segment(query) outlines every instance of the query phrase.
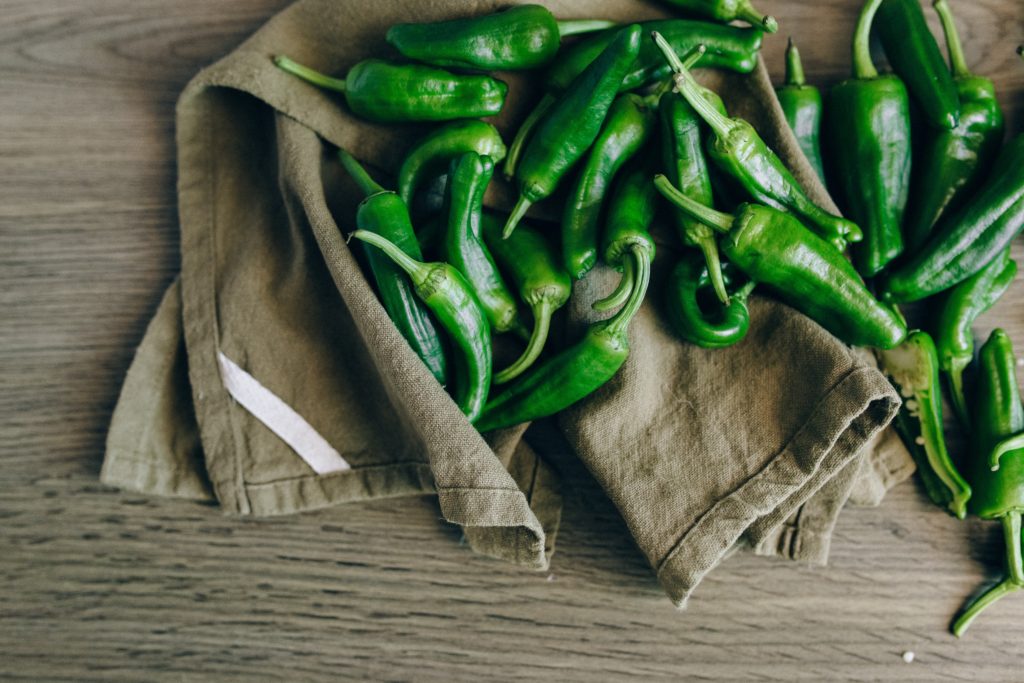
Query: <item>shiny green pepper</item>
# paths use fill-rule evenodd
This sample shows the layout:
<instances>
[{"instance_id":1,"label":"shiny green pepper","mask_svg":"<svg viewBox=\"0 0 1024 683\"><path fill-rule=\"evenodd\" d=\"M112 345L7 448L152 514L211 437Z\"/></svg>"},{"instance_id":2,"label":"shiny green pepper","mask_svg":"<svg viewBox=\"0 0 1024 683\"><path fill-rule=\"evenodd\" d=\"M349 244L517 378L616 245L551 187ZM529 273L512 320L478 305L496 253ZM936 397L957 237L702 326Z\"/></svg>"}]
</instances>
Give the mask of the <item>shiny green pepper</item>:
<instances>
[{"instance_id":1,"label":"shiny green pepper","mask_svg":"<svg viewBox=\"0 0 1024 683\"><path fill-rule=\"evenodd\" d=\"M755 10L749 0L664 0L670 5L726 23L738 20L745 21L770 33L775 33L778 29L777 21L772 16L766 16Z\"/></svg>"},{"instance_id":2,"label":"shiny green pepper","mask_svg":"<svg viewBox=\"0 0 1024 683\"><path fill-rule=\"evenodd\" d=\"M803 67L797 47L790 37L786 52L786 68L784 84L776 89L776 94L788 124L805 156L823 183L826 183L820 148L820 133L823 105L821 93L818 88L806 83Z\"/></svg>"},{"instance_id":3,"label":"shiny green pepper","mask_svg":"<svg viewBox=\"0 0 1024 683\"><path fill-rule=\"evenodd\" d=\"M714 349L723 348L736 344L746 336L750 325L748 299L756 284L752 281L747 282L730 296L728 304L724 305L719 301L703 302L701 295L702 291L711 288L707 267L699 254L692 252L683 255L672 271L665 292L667 318L674 332L683 340L704 348ZM724 279L728 285L730 279L728 266L724 271Z\"/></svg>"}]
</instances>

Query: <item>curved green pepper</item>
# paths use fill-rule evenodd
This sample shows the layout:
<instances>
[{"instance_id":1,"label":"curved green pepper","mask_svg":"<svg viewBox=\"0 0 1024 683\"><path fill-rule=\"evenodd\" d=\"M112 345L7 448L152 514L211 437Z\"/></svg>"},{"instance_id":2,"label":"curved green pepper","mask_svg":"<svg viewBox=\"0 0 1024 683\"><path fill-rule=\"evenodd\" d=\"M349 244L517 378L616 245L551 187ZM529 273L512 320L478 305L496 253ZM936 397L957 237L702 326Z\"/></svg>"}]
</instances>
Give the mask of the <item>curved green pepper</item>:
<instances>
[{"instance_id":1,"label":"curved green pepper","mask_svg":"<svg viewBox=\"0 0 1024 683\"><path fill-rule=\"evenodd\" d=\"M275 56L274 62L279 68L318 87L343 93L347 104L355 115L370 121L385 122L441 121L497 115L503 107L508 88L504 82L482 75L455 74L435 67L407 64L401 65L375 59L361 61L351 68L344 79L329 77L284 56Z\"/></svg>"},{"instance_id":2,"label":"curved green pepper","mask_svg":"<svg viewBox=\"0 0 1024 683\"><path fill-rule=\"evenodd\" d=\"M835 182L846 212L864 230L864 241L854 249L854 259L859 271L866 277L873 277L904 250L901 223L908 196L911 174L911 138L909 97L903 82L894 75L880 76L872 61L869 48L869 34L873 20L882 0L868 0L862 8L853 41L853 78L842 81L830 90L826 123L830 153L833 157Z\"/></svg>"},{"instance_id":3,"label":"curved green pepper","mask_svg":"<svg viewBox=\"0 0 1024 683\"><path fill-rule=\"evenodd\" d=\"M919 153L920 171L912 179L911 200L905 217L904 230L908 250L913 253L924 245L934 224L944 212L957 210L976 190L997 153L1003 138L1004 120L991 80L974 75L968 70L948 2L944 0L936 0L933 4L941 19L950 57L950 63L960 103L959 123L955 128L928 131L928 137Z\"/></svg>"},{"instance_id":4,"label":"curved green pepper","mask_svg":"<svg viewBox=\"0 0 1024 683\"><path fill-rule=\"evenodd\" d=\"M892 271L880 287L886 299L897 302L915 301L952 287L978 272L1007 247L1024 226L1024 134L1019 134L1003 147L985 183L974 197L958 211L946 214L938 221L926 245L908 261Z\"/></svg>"},{"instance_id":5,"label":"curved green pepper","mask_svg":"<svg viewBox=\"0 0 1024 683\"><path fill-rule=\"evenodd\" d=\"M447 365L442 339L424 304L417 298L401 270L389 259L381 257L375 250L367 249L366 254L384 309L399 331L442 386L447 382ZM379 234L389 240L410 257L421 259L420 247L413 229L406 206L394 192L387 191L373 180L361 165L346 150L338 149L340 161L366 196L357 209L356 224L359 229Z\"/></svg>"},{"instance_id":6,"label":"curved green pepper","mask_svg":"<svg viewBox=\"0 0 1024 683\"><path fill-rule=\"evenodd\" d=\"M967 503L973 491L957 470L947 450L943 426L942 402L939 378L939 362L935 344L926 332L916 330L911 332L900 346L881 352L881 364L904 399L897 424L900 434L918 466L930 497L938 505L946 507L961 520L965 517Z\"/></svg>"},{"instance_id":7,"label":"curved green pepper","mask_svg":"<svg viewBox=\"0 0 1024 683\"><path fill-rule=\"evenodd\" d=\"M493 164L489 158L469 152L452 161L448 178L447 210L443 213L448 217L443 250L445 260L461 273L470 284L486 314L492 330L499 333L513 330L523 333L516 300L504 282L492 257L485 246L481 232L483 197L493 173Z\"/></svg>"},{"instance_id":8,"label":"curved green pepper","mask_svg":"<svg viewBox=\"0 0 1024 683\"><path fill-rule=\"evenodd\" d=\"M963 387L963 373L974 357L974 341L971 327L977 317L993 306L1008 288L1017 273L1017 263L1010 258L1010 250L1006 249L982 270L950 290L941 307L937 321L935 338L941 369L946 373L950 386L951 401L963 426L970 427Z\"/></svg>"},{"instance_id":9,"label":"curved green pepper","mask_svg":"<svg viewBox=\"0 0 1024 683\"><path fill-rule=\"evenodd\" d=\"M639 310L646 292L649 279L648 260L639 256L635 265L639 273L626 304L612 318L591 325L581 341L533 368L488 401L483 413L475 426L482 432L512 426L560 412L594 392L613 377L628 357L629 350L628 325Z\"/></svg>"},{"instance_id":10,"label":"curved green pepper","mask_svg":"<svg viewBox=\"0 0 1024 683\"><path fill-rule=\"evenodd\" d=\"M803 68L798 49L790 37L786 52L786 68L784 85L776 89L776 94L787 121L802 151L823 183L825 179L819 140L823 106L822 97L818 88L806 83Z\"/></svg>"},{"instance_id":11,"label":"curved green pepper","mask_svg":"<svg viewBox=\"0 0 1024 683\"><path fill-rule=\"evenodd\" d=\"M858 242L863 236L857 225L843 218L829 214L810 200L790 172L749 123L742 119L724 117L702 93L703 89L699 86L671 48L660 35L654 32L653 37L672 67L677 89L710 127L712 132L708 153L718 166L738 180L755 200L779 209L787 209L809 222L822 236L842 251L847 241Z\"/></svg>"},{"instance_id":12,"label":"curved green pepper","mask_svg":"<svg viewBox=\"0 0 1024 683\"><path fill-rule=\"evenodd\" d=\"M519 359L503 370L494 374L494 384L505 383L517 377L530 368L542 351L547 339L552 315L568 301L571 293L571 277L562 267L557 252L538 231L523 224L507 239L502 238L503 221L493 214L485 212L483 218L483 236L495 260L518 289L520 298L531 308L534 325L528 344Z\"/></svg>"},{"instance_id":13,"label":"curved green pepper","mask_svg":"<svg viewBox=\"0 0 1024 683\"><path fill-rule=\"evenodd\" d=\"M455 355L456 373L455 401L471 423L479 417L487 399L492 371L492 351L490 330L486 315L470 285L455 268L445 263L423 263L410 257L396 245L378 234L357 229L351 236L378 248L410 277L417 295L430 309L447 332L457 351Z\"/></svg>"},{"instance_id":14,"label":"curved green pepper","mask_svg":"<svg viewBox=\"0 0 1024 683\"><path fill-rule=\"evenodd\" d=\"M562 238L563 260L566 270L576 279L581 279L596 265L598 248L600 219L608 189L621 166L639 151L651 135L654 118L649 106L640 96L628 93L617 97L609 109L601 132L591 147L576 180L575 188L564 209L562 224Z\"/></svg>"},{"instance_id":15,"label":"curved green pepper","mask_svg":"<svg viewBox=\"0 0 1024 683\"><path fill-rule=\"evenodd\" d=\"M400 168L397 181L398 193L411 209L415 194L421 183L431 174L440 174L455 157L470 152L491 158L494 164L500 163L505 156L506 149L499 132L493 125L479 120L472 119L449 123L436 129L417 142L408 153Z\"/></svg>"},{"instance_id":16,"label":"curved green pepper","mask_svg":"<svg viewBox=\"0 0 1024 683\"><path fill-rule=\"evenodd\" d=\"M723 213L697 203L674 188L663 175L655 178L656 189L672 203L723 234L720 247L729 260L754 281L770 286L790 305L807 315L848 344L888 349L901 343L907 334L905 323L893 310L877 301L866 288L860 277L843 255L805 227L791 214L757 204L741 204L735 216Z\"/></svg>"},{"instance_id":17,"label":"curved green pepper","mask_svg":"<svg viewBox=\"0 0 1024 683\"><path fill-rule=\"evenodd\" d=\"M967 475L975 491L970 503L970 511L985 519L999 519L1004 531L1008 576L969 605L953 622L952 631L957 637L961 636L981 612L1007 594L1024 589L1024 562L1022 558L1022 539L1021 516L1024 512L1024 421L1024 412L1016 376L1016 361L1010 340L1003 330L996 329L983 346L979 358L980 370L972 433L973 453L967 464ZM1001 457L993 461L992 454L1001 451ZM1011 450L1005 445L1015 442Z\"/></svg>"},{"instance_id":18,"label":"curved green pepper","mask_svg":"<svg viewBox=\"0 0 1024 683\"><path fill-rule=\"evenodd\" d=\"M520 5L503 11L486 15L428 23L396 24L387 31L386 40L403 56L437 66L487 70L522 70L540 67L549 63L558 51L561 37L614 27L615 22L599 20L558 21L547 8L539 5Z\"/></svg>"},{"instance_id":19,"label":"curved green pepper","mask_svg":"<svg viewBox=\"0 0 1024 683\"><path fill-rule=\"evenodd\" d=\"M701 302L700 291L711 287L706 265L699 254L691 252L683 255L672 271L665 293L667 318L675 333L684 340L701 347L710 349L725 348L742 340L748 332L750 323L748 299L755 286L754 281L749 281L731 296L728 305L715 301L717 311L707 312Z\"/></svg>"},{"instance_id":20,"label":"curved green pepper","mask_svg":"<svg viewBox=\"0 0 1024 683\"><path fill-rule=\"evenodd\" d=\"M749 0L665 0L668 4L726 23L736 20L745 21L770 33L778 31L778 23L773 17L764 15L754 9Z\"/></svg>"},{"instance_id":21,"label":"curved green pepper","mask_svg":"<svg viewBox=\"0 0 1024 683\"><path fill-rule=\"evenodd\" d=\"M959 103L955 85L935 39L927 25L919 0L884 0L878 10L877 30L892 68L905 84L911 95L919 104L925 119L932 127L953 129L959 122Z\"/></svg>"},{"instance_id":22,"label":"curved green pepper","mask_svg":"<svg viewBox=\"0 0 1024 683\"><path fill-rule=\"evenodd\" d=\"M562 178L580 159L598 136L607 113L615 97L624 74L635 59L639 48L641 28L635 24L619 31L614 39L595 61L580 74L552 107L528 142L516 172L519 197L504 229L505 236L509 235L532 204L550 195L557 187Z\"/></svg>"}]
</instances>

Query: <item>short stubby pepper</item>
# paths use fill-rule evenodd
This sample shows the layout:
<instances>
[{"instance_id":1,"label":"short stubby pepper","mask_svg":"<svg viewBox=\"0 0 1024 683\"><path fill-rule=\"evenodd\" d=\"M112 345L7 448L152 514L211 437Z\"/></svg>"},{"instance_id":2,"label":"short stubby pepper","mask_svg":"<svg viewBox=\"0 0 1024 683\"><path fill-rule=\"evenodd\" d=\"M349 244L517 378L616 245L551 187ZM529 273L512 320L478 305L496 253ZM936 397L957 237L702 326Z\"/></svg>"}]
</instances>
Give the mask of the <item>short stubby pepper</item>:
<instances>
[{"instance_id":1,"label":"short stubby pepper","mask_svg":"<svg viewBox=\"0 0 1024 683\"><path fill-rule=\"evenodd\" d=\"M471 423L478 419L487 400L492 372L492 350L490 330L486 315L470 285L454 267L442 262L424 263L410 257L392 242L375 233L357 230L351 236L378 248L408 274L417 295L428 307L448 334L455 349L455 388L454 399Z\"/></svg>"},{"instance_id":2,"label":"short stubby pepper","mask_svg":"<svg viewBox=\"0 0 1024 683\"><path fill-rule=\"evenodd\" d=\"M276 56L274 64L285 71L321 88L343 93L348 107L356 116L371 121L386 123L437 121L494 116L502 110L508 88L504 82L485 75L457 74L434 67L412 64L395 64L377 59L368 59L360 62L351 68L344 79L327 76L284 56Z\"/></svg>"},{"instance_id":3,"label":"short stubby pepper","mask_svg":"<svg viewBox=\"0 0 1024 683\"><path fill-rule=\"evenodd\" d=\"M723 234L720 247L727 258L751 279L771 287L785 301L814 320L847 344L887 349L900 344L907 335L906 325L895 311L875 299L852 266L840 252L805 227L791 214L758 204L741 204L735 215L726 214L697 203L674 188L664 176L655 176L655 185L666 199Z\"/></svg>"},{"instance_id":4,"label":"short stubby pepper","mask_svg":"<svg viewBox=\"0 0 1024 683\"><path fill-rule=\"evenodd\" d=\"M853 40L853 77L834 86L829 93L826 121L827 147L832 158L834 183L845 211L864 231L864 241L855 247L853 256L859 272L866 277L873 277L903 252L901 224L910 188L912 151L909 96L901 79L893 75L880 76L872 61L869 48L869 35L872 23L882 0L868 0L862 9Z\"/></svg>"},{"instance_id":5,"label":"short stubby pepper","mask_svg":"<svg viewBox=\"0 0 1024 683\"><path fill-rule=\"evenodd\" d=\"M952 624L952 632L959 638L985 609L1006 595L1024 589L1024 561L1022 557L1022 536L1021 517L1024 512L1024 413L1016 375L1016 360L1009 337L1003 330L996 329L983 346L979 356L980 368L973 420L972 452L965 469L974 491L969 510L983 519L999 520L1003 526L1007 577L969 604Z\"/></svg>"},{"instance_id":6,"label":"short stubby pepper","mask_svg":"<svg viewBox=\"0 0 1024 683\"><path fill-rule=\"evenodd\" d=\"M777 98L789 125L803 153L823 183L826 183L820 148L820 134L823 106L822 98L819 88L806 83L803 67L798 48L790 37L786 51L786 67L784 84L776 89Z\"/></svg>"},{"instance_id":7,"label":"short stubby pepper","mask_svg":"<svg viewBox=\"0 0 1024 683\"><path fill-rule=\"evenodd\" d=\"M628 93L618 96L610 108L602 130L590 149L577 176L574 189L565 205L562 222L562 252L565 269L576 279L582 279L596 264L598 254L600 221L606 197L619 169L642 148L652 133L654 125L654 115L649 104L636 94Z\"/></svg>"},{"instance_id":8,"label":"short stubby pepper","mask_svg":"<svg viewBox=\"0 0 1024 683\"><path fill-rule=\"evenodd\" d=\"M994 305L1009 287L1017 272L1017 263L1009 257L1011 250L1007 249L979 272L951 289L942 303L936 322L935 339L941 368L949 380L951 401L962 425L970 428L962 374L974 357L974 343L972 325L979 316Z\"/></svg>"},{"instance_id":9,"label":"short stubby pepper","mask_svg":"<svg viewBox=\"0 0 1024 683\"><path fill-rule=\"evenodd\" d=\"M608 111L615 97L626 70L632 65L639 49L641 29L635 24L619 31L600 56L580 74L560 97L540 123L527 143L515 175L519 197L504 229L507 237L532 204L551 195L568 172L583 156L599 134Z\"/></svg>"},{"instance_id":10,"label":"short stubby pepper","mask_svg":"<svg viewBox=\"0 0 1024 683\"><path fill-rule=\"evenodd\" d=\"M580 20L558 21L547 8L534 4L517 6L492 14L427 23L409 24L396 24L387 31L386 40L403 56L422 62L444 67L486 70L523 70L541 67L549 63L557 54L562 37L614 27L615 22L600 20Z\"/></svg>"},{"instance_id":11,"label":"short stubby pepper","mask_svg":"<svg viewBox=\"0 0 1024 683\"><path fill-rule=\"evenodd\" d=\"M417 297L401 269L375 250L366 248L367 261L374 278L383 307L399 331L442 386L447 382L447 364L442 338L426 307ZM366 196L357 209L356 224L359 229L378 234L388 239L411 258L421 259L420 248L406 207L397 194L386 190L373 180L362 166L346 150L339 150L340 161Z\"/></svg>"},{"instance_id":12,"label":"short stubby pepper","mask_svg":"<svg viewBox=\"0 0 1024 683\"><path fill-rule=\"evenodd\" d=\"M750 0L664 0L667 4L725 23L737 20L745 21L770 33L778 31L778 24L774 17L764 15L753 8Z\"/></svg>"},{"instance_id":13,"label":"short stubby pepper","mask_svg":"<svg viewBox=\"0 0 1024 683\"><path fill-rule=\"evenodd\" d=\"M486 211L483 217L483 234L485 242L498 265L517 289L521 300L530 307L533 318L533 329L526 347L520 357L505 369L495 373L493 379L495 384L502 384L514 379L530 368L540 355L546 343L553 314L567 302L571 294L571 277L563 267L558 253L539 231L522 223L508 239L502 239L503 219Z\"/></svg>"},{"instance_id":14,"label":"short stubby pepper","mask_svg":"<svg viewBox=\"0 0 1024 683\"><path fill-rule=\"evenodd\" d=\"M665 291L665 307L668 321L676 334L683 340L701 347L711 349L724 348L736 344L746 336L750 325L748 299L756 284L752 280L748 281L731 294L727 305L708 295L706 303L701 296L703 291L711 289L708 269L699 254L691 252L683 255L671 272ZM729 264L724 270L726 284L731 281Z\"/></svg>"},{"instance_id":15,"label":"short stubby pepper","mask_svg":"<svg viewBox=\"0 0 1024 683\"><path fill-rule=\"evenodd\" d=\"M877 32L881 39L887 57L893 69L906 85L912 97L918 104L925 120L933 127L951 129L959 122L959 103L955 85L936 41L927 25L922 9L920 0L884 0L878 10Z\"/></svg>"},{"instance_id":16,"label":"short stubby pepper","mask_svg":"<svg viewBox=\"0 0 1024 683\"><path fill-rule=\"evenodd\" d=\"M777 156L764 142L750 124L742 119L725 117L703 94L703 90L662 37L654 32L653 37L675 72L675 86L711 129L712 133L707 152L714 162L724 171L736 179L755 200L774 207L791 211L807 222L841 252L848 242L858 242L862 237L861 229L855 224L841 217L830 214L810 200L791 173Z\"/></svg>"},{"instance_id":17,"label":"short stubby pepper","mask_svg":"<svg viewBox=\"0 0 1024 683\"><path fill-rule=\"evenodd\" d=\"M517 301L503 280L497 267L483 240L482 227L483 197L493 174L493 164L489 158L469 152L452 161L448 177L445 217L447 221L442 251L445 261L455 267L471 285L488 318L492 330L498 333L513 331L526 335L518 313Z\"/></svg>"},{"instance_id":18,"label":"short stubby pepper","mask_svg":"<svg viewBox=\"0 0 1024 683\"><path fill-rule=\"evenodd\" d=\"M961 520L966 516L967 504L972 495L972 489L959 473L948 452L943 425L942 401L937 350L931 337L925 331L915 330L910 333L902 344L880 354L881 366L904 399L896 424L901 437L914 458L928 494L934 503L947 509Z\"/></svg>"},{"instance_id":19,"label":"short stubby pepper","mask_svg":"<svg viewBox=\"0 0 1024 683\"><path fill-rule=\"evenodd\" d=\"M479 120L471 119L451 122L432 131L414 145L407 154L399 170L397 179L398 193L412 210L417 189L429 176L443 174L452 160L460 155L470 152L489 157L496 165L505 158L506 148L499 133L493 125Z\"/></svg>"},{"instance_id":20,"label":"short stubby pepper","mask_svg":"<svg viewBox=\"0 0 1024 683\"><path fill-rule=\"evenodd\" d=\"M907 261L896 268L881 283L881 292L889 301L902 302L916 301L948 289L980 271L1010 245L1014 237L1024 229L1024 134L1018 134L1013 140L1004 145L985 183L974 197L958 211L945 214L936 225L924 247Z\"/></svg>"},{"instance_id":21,"label":"short stubby pepper","mask_svg":"<svg viewBox=\"0 0 1024 683\"><path fill-rule=\"evenodd\" d=\"M968 69L949 5L946 0L937 0L933 4L941 19L949 53L951 67L960 103L959 124L951 129L934 129L925 132L916 164L919 169L912 178L911 202L907 209L904 225L905 243L912 254L927 241L933 226L944 212L957 210L978 188L997 153L1004 135L1004 118L991 80L974 75Z\"/></svg>"}]
</instances>

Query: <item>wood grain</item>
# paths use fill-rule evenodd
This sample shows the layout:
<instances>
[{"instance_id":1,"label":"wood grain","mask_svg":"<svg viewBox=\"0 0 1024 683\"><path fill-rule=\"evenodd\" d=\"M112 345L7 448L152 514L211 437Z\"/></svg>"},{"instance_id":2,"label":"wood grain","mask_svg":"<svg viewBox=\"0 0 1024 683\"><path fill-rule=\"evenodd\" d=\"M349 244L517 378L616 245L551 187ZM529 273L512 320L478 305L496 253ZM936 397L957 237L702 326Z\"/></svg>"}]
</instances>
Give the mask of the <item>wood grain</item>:
<instances>
[{"instance_id":1,"label":"wood grain","mask_svg":"<svg viewBox=\"0 0 1024 683\"><path fill-rule=\"evenodd\" d=\"M367 678L384 680L573 679L685 678L692 680L1019 680L1024 601L1008 598L959 642L945 632L950 617L973 590L1000 575L998 530L989 523L958 522L928 506L914 484L901 486L877 509L847 510L839 521L827 570L740 554L709 575L684 613L672 610L611 504L562 446L548 449L566 479L566 510L551 573L531 574L471 554L429 498L389 501L270 520L227 519L215 507L121 493L97 484L105 431L120 383L150 315L178 265L172 110L178 93L197 69L229 51L288 0L183 0L174 4L153 0L6 0L0 22L0 321L0 436L0 677L11 680L137 681ZM1014 0L956 3L970 64L995 79L1012 131L1024 126L1024 71L1011 51L1024 37L1024 13ZM846 76L850 32L859 3L843 0L807 2L760 1L799 40L810 79L826 85ZM1001 323L1024 346L1024 288L1019 281L998 307L983 318L979 333ZM765 56L774 74L781 75L783 36L766 40ZM900 659L904 651L916 652L912 665Z\"/></svg>"}]
</instances>

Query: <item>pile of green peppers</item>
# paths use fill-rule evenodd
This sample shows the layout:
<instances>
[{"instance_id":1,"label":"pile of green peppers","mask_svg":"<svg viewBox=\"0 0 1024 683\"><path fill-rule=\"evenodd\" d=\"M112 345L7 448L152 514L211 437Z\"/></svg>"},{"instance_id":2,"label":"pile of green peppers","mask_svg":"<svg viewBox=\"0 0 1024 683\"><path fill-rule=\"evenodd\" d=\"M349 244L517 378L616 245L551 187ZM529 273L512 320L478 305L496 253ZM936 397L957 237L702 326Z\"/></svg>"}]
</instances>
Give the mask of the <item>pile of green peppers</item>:
<instances>
[{"instance_id":1,"label":"pile of green peppers","mask_svg":"<svg viewBox=\"0 0 1024 683\"><path fill-rule=\"evenodd\" d=\"M808 83L796 44L790 39L778 104L818 180L832 189L843 216L817 204L750 123L729 113L721 97L698 82L691 70L711 67L746 74L756 67L763 38L778 26L744 0L663 0L684 16L625 26L595 18L559 20L541 5L523 5L488 15L392 26L385 38L401 59L366 59L336 79L279 54L276 66L314 86L339 91L352 115L382 123L440 122L408 150L389 191L344 149L338 158L365 196L357 211L355 231L384 309L412 348L478 431L485 432L552 415L591 394L613 377L629 355L629 327L648 294L656 251L673 260L655 308L682 342L714 350L742 342L751 324L748 303L755 288L798 309L848 344L872 348L906 402L896 424L915 457L927 495L954 515L1001 520L1007 543L1007 578L968 607L953 625L958 636L988 604L1023 587L1020 514L1024 509L1024 421L1009 340L998 330L982 349L974 395L967 396L964 379L975 357L971 324L1007 290L1017 271L1008 246L1024 225L1024 133L1004 144L1004 124L991 81L969 72L947 0L934 0L950 56L947 68L918 0L865 0L852 40L852 76L824 93ZM576 339L556 340L551 331L574 289L600 262L620 273L617 286L592 307L608 315ZM509 142L487 118L502 112L509 89L491 71L534 72L542 94ZM942 376L959 420L972 434L972 456L959 464L945 446ZM485 208L485 197L499 170L519 196L507 216ZM936 302L928 326L910 331L898 305L923 300ZM526 213L538 202L561 203L559 224L529 220ZM878 34L894 73L879 73L868 47L872 31ZM651 232L659 219L674 227L678 243L657 251ZM503 346L512 360L494 369Z\"/></svg>"}]
</instances>

